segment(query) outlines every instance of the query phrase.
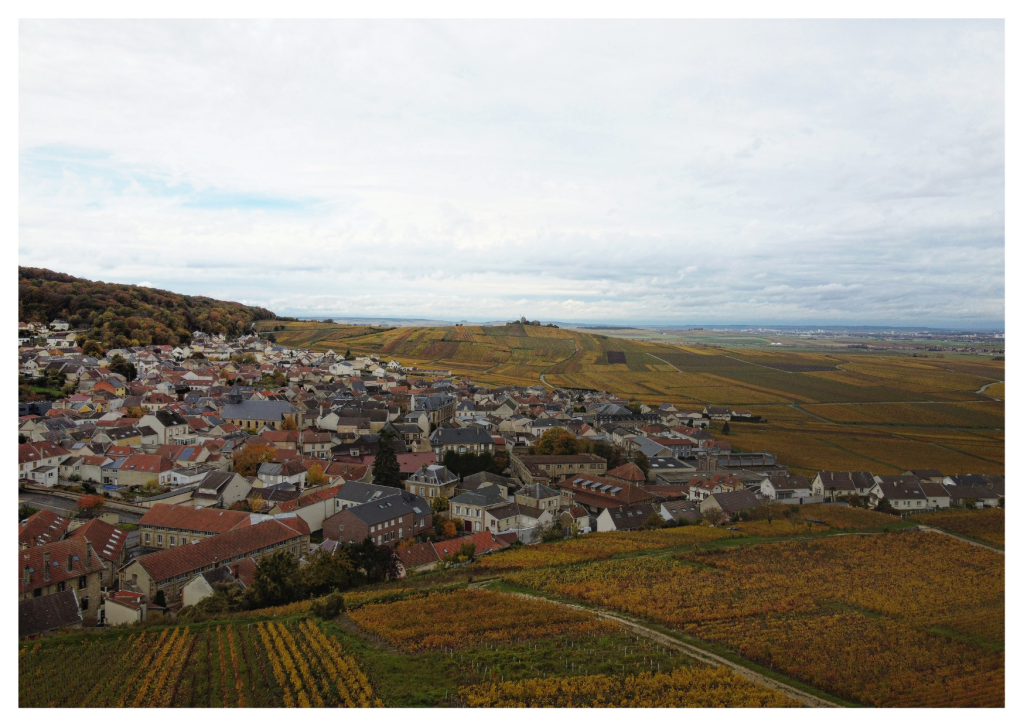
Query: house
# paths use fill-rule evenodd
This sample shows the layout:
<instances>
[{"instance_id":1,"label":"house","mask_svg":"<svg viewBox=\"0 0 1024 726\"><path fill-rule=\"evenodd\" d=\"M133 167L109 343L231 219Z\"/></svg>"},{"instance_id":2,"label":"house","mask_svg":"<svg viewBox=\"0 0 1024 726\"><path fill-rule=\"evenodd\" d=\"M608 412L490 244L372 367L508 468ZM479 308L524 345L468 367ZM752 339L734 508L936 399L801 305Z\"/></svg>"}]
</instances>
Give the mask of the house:
<instances>
[{"instance_id":1,"label":"house","mask_svg":"<svg viewBox=\"0 0 1024 726\"><path fill-rule=\"evenodd\" d=\"M337 484L304 494L298 498L277 503L270 511L270 515L293 513L300 517L305 521L311 532L316 532L322 529L324 519L335 514L335 498L345 484Z\"/></svg>"},{"instance_id":2,"label":"house","mask_svg":"<svg viewBox=\"0 0 1024 726\"><path fill-rule=\"evenodd\" d=\"M143 594L127 590L119 590L104 596L104 621L111 626L125 625L145 622L148 610L153 607Z\"/></svg>"},{"instance_id":3,"label":"house","mask_svg":"<svg viewBox=\"0 0 1024 726\"><path fill-rule=\"evenodd\" d=\"M281 484L293 484L297 490L301 491L306 481L307 470L300 461L292 458L282 463L274 462L263 462L257 471L256 478L253 484L256 488Z\"/></svg>"},{"instance_id":4,"label":"house","mask_svg":"<svg viewBox=\"0 0 1024 726\"><path fill-rule=\"evenodd\" d=\"M377 485L366 481L357 480L355 481L346 481L335 495L335 513L362 504L382 498L399 494L402 490L388 486Z\"/></svg>"},{"instance_id":5,"label":"house","mask_svg":"<svg viewBox=\"0 0 1024 726\"><path fill-rule=\"evenodd\" d=\"M563 505L577 504L586 508L595 517L604 509L654 502L654 496L644 488L625 481L594 476L579 476L568 476L553 487L561 493Z\"/></svg>"},{"instance_id":6,"label":"house","mask_svg":"<svg viewBox=\"0 0 1024 726\"><path fill-rule=\"evenodd\" d=\"M265 400L250 400L237 403L232 403L224 406L221 412L220 417L229 423L237 425L242 428L258 431L262 428L267 428L271 430L280 430L288 419L295 424L297 429L303 429L303 416L299 409L287 401Z\"/></svg>"},{"instance_id":7,"label":"house","mask_svg":"<svg viewBox=\"0 0 1024 726\"><path fill-rule=\"evenodd\" d=\"M71 533L67 539L83 539L89 543L98 555L104 568L101 578L101 588L106 589L114 588L116 574L125 561L127 537L128 533L110 523L94 518Z\"/></svg>"},{"instance_id":8,"label":"house","mask_svg":"<svg viewBox=\"0 0 1024 726\"><path fill-rule=\"evenodd\" d=\"M951 505L958 506L994 507L1000 506L1005 496L1005 477L1001 475L975 474L948 476L944 478L943 485L950 498Z\"/></svg>"},{"instance_id":9,"label":"house","mask_svg":"<svg viewBox=\"0 0 1024 726\"><path fill-rule=\"evenodd\" d=\"M703 409L703 414L711 420L728 421L732 418L732 412L728 407L720 406L708 406Z\"/></svg>"},{"instance_id":10,"label":"house","mask_svg":"<svg viewBox=\"0 0 1024 726\"><path fill-rule=\"evenodd\" d=\"M921 487L928 499L928 506L932 509L950 508L951 504L951 496L944 486L940 483L936 483L932 481L921 481Z\"/></svg>"},{"instance_id":11,"label":"house","mask_svg":"<svg viewBox=\"0 0 1024 726\"><path fill-rule=\"evenodd\" d=\"M83 623L82 612L77 593L74 589L66 589L51 594L19 601L18 616L19 640L28 640L43 637L63 630L80 629Z\"/></svg>"},{"instance_id":12,"label":"house","mask_svg":"<svg viewBox=\"0 0 1024 726\"><path fill-rule=\"evenodd\" d=\"M702 517L699 506L696 502L685 500L662 502L659 511L664 520L684 521L692 523L700 521Z\"/></svg>"},{"instance_id":13,"label":"house","mask_svg":"<svg viewBox=\"0 0 1024 726\"><path fill-rule=\"evenodd\" d=\"M168 485L174 487L188 486L199 483L207 474L216 470L214 467L203 464L197 464L173 469L167 481Z\"/></svg>"},{"instance_id":14,"label":"house","mask_svg":"<svg viewBox=\"0 0 1024 726\"><path fill-rule=\"evenodd\" d=\"M464 545L473 544L475 556L485 555L506 549L509 545L489 532L482 532L438 542L426 542L397 550L397 555L401 563L400 578L412 573L433 570L444 558L458 554Z\"/></svg>"},{"instance_id":15,"label":"house","mask_svg":"<svg viewBox=\"0 0 1024 726\"><path fill-rule=\"evenodd\" d=\"M430 442L433 453L439 458L450 451L460 454L469 453L478 454L494 452L494 441L491 435L483 429L475 427L466 428L437 428L429 437Z\"/></svg>"},{"instance_id":16,"label":"house","mask_svg":"<svg viewBox=\"0 0 1024 726\"><path fill-rule=\"evenodd\" d=\"M581 506L577 505L562 512L559 519L563 531L570 531L575 525L578 534L588 534L591 530L591 518L587 509Z\"/></svg>"},{"instance_id":17,"label":"house","mask_svg":"<svg viewBox=\"0 0 1024 726\"><path fill-rule=\"evenodd\" d=\"M508 503L506 498L502 496L501 491L497 485L490 485L456 495L449 500L448 519L462 519L466 532L481 532L486 529L485 510L502 506Z\"/></svg>"},{"instance_id":18,"label":"house","mask_svg":"<svg viewBox=\"0 0 1024 726\"><path fill-rule=\"evenodd\" d=\"M438 496L443 496L449 499L455 495L459 477L441 464L432 464L420 468L411 476L405 480L405 490L431 500Z\"/></svg>"},{"instance_id":19,"label":"house","mask_svg":"<svg viewBox=\"0 0 1024 726\"><path fill-rule=\"evenodd\" d=\"M425 499L416 495L396 489L394 495L377 497L365 503L345 508L322 522L324 539L353 543L361 542L368 536L379 545L386 544L393 547L400 541L421 535L433 527L433 513Z\"/></svg>"},{"instance_id":20,"label":"house","mask_svg":"<svg viewBox=\"0 0 1024 726\"><path fill-rule=\"evenodd\" d=\"M410 411L422 411L426 413L430 424L437 427L450 422L454 418L457 401L453 395L442 394L414 394L410 396Z\"/></svg>"},{"instance_id":21,"label":"house","mask_svg":"<svg viewBox=\"0 0 1024 726\"><path fill-rule=\"evenodd\" d=\"M760 491L763 496L771 500L792 501L799 504L808 503L812 496L811 487L804 476L798 475L791 476L779 476L767 477L761 482Z\"/></svg>"},{"instance_id":22,"label":"house","mask_svg":"<svg viewBox=\"0 0 1024 726\"><path fill-rule=\"evenodd\" d=\"M700 502L699 509L701 513L706 515L713 511L720 511L731 517L739 512L753 510L765 502L759 494L749 489L743 489L734 491L726 491L712 494Z\"/></svg>"},{"instance_id":23,"label":"house","mask_svg":"<svg viewBox=\"0 0 1024 726\"><path fill-rule=\"evenodd\" d=\"M648 477L653 479L656 484L665 485L677 485L687 482L696 471L695 467L675 457L666 456L649 458L649 469Z\"/></svg>"},{"instance_id":24,"label":"house","mask_svg":"<svg viewBox=\"0 0 1024 726\"><path fill-rule=\"evenodd\" d=\"M39 483L49 487L57 483L58 467L63 461L71 456L70 452L58 445L48 441L41 441L32 443L19 444L18 448L19 468L19 478L32 478L32 472L41 467L51 467L48 472Z\"/></svg>"},{"instance_id":25,"label":"house","mask_svg":"<svg viewBox=\"0 0 1024 726\"><path fill-rule=\"evenodd\" d=\"M245 512L220 510L163 504L158 503L151 506L139 521L140 543L143 547L161 549L177 547L236 529L250 526L251 515Z\"/></svg>"},{"instance_id":26,"label":"house","mask_svg":"<svg viewBox=\"0 0 1024 726\"><path fill-rule=\"evenodd\" d=\"M869 492L870 507L877 508L884 499L897 511L922 511L930 508L927 494L922 487L920 482L912 475L882 475L874 477L876 484Z\"/></svg>"},{"instance_id":27,"label":"house","mask_svg":"<svg viewBox=\"0 0 1024 726\"><path fill-rule=\"evenodd\" d=\"M484 471L468 476L464 477L460 483L456 485L456 493L475 490L483 486L493 485L497 485L501 491L503 497L507 498L509 493L515 491L518 487L515 481L507 477L489 472Z\"/></svg>"},{"instance_id":28,"label":"house","mask_svg":"<svg viewBox=\"0 0 1024 726\"><path fill-rule=\"evenodd\" d=\"M484 528L498 534L512 532L516 534L517 538L525 542L533 540L532 532L538 527L547 525L553 520L554 510L544 510L515 502L484 509ZM586 520L589 526L589 513Z\"/></svg>"},{"instance_id":29,"label":"house","mask_svg":"<svg viewBox=\"0 0 1024 726\"><path fill-rule=\"evenodd\" d=\"M604 509L597 518L597 532L628 531L642 529L649 518L656 515L660 515L659 507L649 502L627 505Z\"/></svg>"},{"instance_id":30,"label":"house","mask_svg":"<svg viewBox=\"0 0 1024 726\"><path fill-rule=\"evenodd\" d=\"M604 475L608 465L604 458L591 454L559 455L529 455L512 453L510 459L512 474L525 483L538 483L547 484L553 481L557 481L571 474L584 474L594 477Z\"/></svg>"},{"instance_id":31,"label":"house","mask_svg":"<svg viewBox=\"0 0 1024 726\"><path fill-rule=\"evenodd\" d=\"M19 525L18 539L20 549L46 545L63 539L71 520L49 510L41 509L30 516Z\"/></svg>"},{"instance_id":32,"label":"house","mask_svg":"<svg viewBox=\"0 0 1024 726\"><path fill-rule=\"evenodd\" d=\"M812 495L822 497L829 501L844 499L856 494L862 497L867 497L870 490L875 484L874 475L867 471L839 472L819 471L811 482Z\"/></svg>"},{"instance_id":33,"label":"house","mask_svg":"<svg viewBox=\"0 0 1024 726\"><path fill-rule=\"evenodd\" d=\"M252 487L246 479L236 472L211 471L200 481L193 495L194 504L199 507L213 507L226 508L237 502L246 499Z\"/></svg>"},{"instance_id":34,"label":"house","mask_svg":"<svg viewBox=\"0 0 1024 726\"><path fill-rule=\"evenodd\" d=\"M141 556L131 561L121 569L120 578L123 585L154 599L161 590L168 604L180 602L182 589L196 574L249 557L257 561L263 556L281 550L289 551L297 558L303 557L309 549L309 531L301 517L267 519L247 527L241 527L188 544Z\"/></svg>"},{"instance_id":35,"label":"house","mask_svg":"<svg viewBox=\"0 0 1024 726\"><path fill-rule=\"evenodd\" d=\"M114 485L119 488L141 487L150 484L165 486L170 479L172 471L174 467L172 462L157 455L143 454L134 454L122 460L116 468L115 473Z\"/></svg>"},{"instance_id":36,"label":"house","mask_svg":"<svg viewBox=\"0 0 1024 726\"><path fill-rule=\"evenodd\" d=\"M176 411L164 408L143 416L139 421L139 426L148 426L156 432L159 444L175 444L185 446L191 446L197 443L198 437L190 428L184 417Z\"/></svg>"},{"instance_id":37,"label":"house","mask_svg":"<svg viewBox=\"0 0 1024 726\"><path fill-rule=\"evenodd\" d=\"M606 472L605 477L635 484L642 484L646 482L647 477L638 465L632 462L627 462L626 464Z\"/></svg>"},{"instance_id":38,"label":"house","mask_svg":"<svg viewBox=\"0 0 1024 726\"><path fill-rule=\"evenodd\" d=\"M515 502L542 510L550 510L553 515L563 501L560 491L541 484L530 484L525 486L514 495Z\"/></svg>"},{"instance_id":39,"label":"house","mask_svg":"<svg viewBox=\"0 0 1024 726\"><path fill-rule=\"evenodd\" d=\"M97 624L101 601L101 584L103 565L90 544L83 538L69 539L19 551L19 601L31 598L37 598L71 589L76 592L83 624L89 626Z\"/></svg>"},{"instance_id":40,"label":"house","mask_svg":"<svg viewBox=\"0 0 1024 726\"><path fill-rule=\"evenodd\" d=\"M236 585L243 590L251 586L255 576L257 564L252 558L245 558L204 571L192 578L182 589L182 606L192 606L214 593L217 584Z\"/></svg>"}]
</instances>

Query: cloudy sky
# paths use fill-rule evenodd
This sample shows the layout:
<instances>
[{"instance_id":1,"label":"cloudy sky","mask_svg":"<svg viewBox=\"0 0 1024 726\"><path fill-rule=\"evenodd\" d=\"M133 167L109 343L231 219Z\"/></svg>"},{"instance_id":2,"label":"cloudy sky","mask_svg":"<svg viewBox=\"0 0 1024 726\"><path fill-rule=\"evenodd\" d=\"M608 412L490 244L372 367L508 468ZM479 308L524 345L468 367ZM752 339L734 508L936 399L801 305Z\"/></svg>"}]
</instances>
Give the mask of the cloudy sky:
<instances>
[{"instance_id":1,"label":"cloudy sky","mask_svg":"<svg viewBox=\"0 0 1024 726\"><path fill-rule=\"evenodd\" d=\"M656 323L780 323L1002 326L1004 318L1004 43L1002 22L728 21L403 22L22 21L20 28L20 264L46 267L92 279L139 284L267 306L279 314L410 317L483 321L527 317L561 321Z\"/></svg>"}]
</instances>

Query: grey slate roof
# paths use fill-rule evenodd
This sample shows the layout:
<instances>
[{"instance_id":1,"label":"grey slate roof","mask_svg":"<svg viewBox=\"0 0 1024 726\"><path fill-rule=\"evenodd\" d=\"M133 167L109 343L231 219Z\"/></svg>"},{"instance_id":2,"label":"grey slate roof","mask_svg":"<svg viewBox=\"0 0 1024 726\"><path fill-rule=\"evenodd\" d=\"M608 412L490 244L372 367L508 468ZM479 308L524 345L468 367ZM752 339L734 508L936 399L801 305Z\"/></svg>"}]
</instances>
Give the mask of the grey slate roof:
<instances>
[{"instance_id":1,"label":"grey slate roof","mask_svg":"<svg viewBox=\"0 0 1024 726\"><path fill-rule=\"evenodd\" d=\"M410 514L416 517L426 516L432 513L430 506L425 499L413 494L396 490L396 494L384 497L362 504L354 506L346 510L355 516L366 525L375 525L389 519Z\"/></svg>"},{"instance_id":2,"label":"grey slate roof","mask_svg":"<svg viewBox=\"0 0 1024 726\"><path fill-rule=\"evenodd\" d=\"M19 627L19 639L37 635L65 627L72 627L83 623L76 592L70 588L64 591L36 598L31 598L19 601L18 623Z\"/></svg>"},{"instance_id":3,"label":"grey slate roof","mask_svg":"<svg viewBox=\"0 0 1024 726\"><path fill-rule=\"evenodd\" d=\"M269 401L244 401L240 403L225 405L221 413L222 419L242 419L276 421L282 420L285 415L290 415L298 412L297 408L286 401Z\"/></svg>"},{"instance_id":4,"label":"grey slate roof","mask_svg":"<svg viewBox=\"0 0 1024 726\"><path fill-rule=\"evenodd\" d=\"M402 491L394 487L385 486L359 481L346 481L338 491L334 498L345 501L364 503L372 500L394 495Z\"/></svg>"},{"instance_id":5,"label":"grey slate roof","mask_svg":"<svg viewBox=\"0 0 1024 726\"><path fill-rule=\"evenodd\" d=\"M458 504L479 507L488 507L507 503L507 499L503 497L499 488L495 485L491 485L474 490L461 493L449 500L451 504Z\"/></svg>"},{"instance_id":6,"label":"grey slate roof","mask_svg":"<svg viewBox=\"0 0 1024 726\"><path fill-rule=\"evenodd\" d=\"M434 431L430 436L431 444L437 446L452 445L489 444L493 445L494 441L491 435L483 429L475 427L465 428L441 428Z\"/></svg>"}]
</instances>

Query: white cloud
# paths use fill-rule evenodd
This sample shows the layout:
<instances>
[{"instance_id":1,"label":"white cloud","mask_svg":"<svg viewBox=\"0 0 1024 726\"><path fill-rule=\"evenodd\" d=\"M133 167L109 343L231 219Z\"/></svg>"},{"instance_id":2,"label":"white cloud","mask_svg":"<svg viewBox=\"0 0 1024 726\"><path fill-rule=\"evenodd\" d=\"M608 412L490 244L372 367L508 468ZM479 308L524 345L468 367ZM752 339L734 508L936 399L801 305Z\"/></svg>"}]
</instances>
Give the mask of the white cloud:
<instances>
[{"instance_id":1,"label":"white cloud","mask_svg":"<svg viewBox=\"0 0 1024 726\"><path fill-rule=\"evenodd\" d=\"M524 315L549 319L714 322L1002 323L1004 315L1003 25L998 22L245 22L23 21L20 36L21 262L92 277L236 299L294 313L489 319Z\"/></svg>"}]
</instances>

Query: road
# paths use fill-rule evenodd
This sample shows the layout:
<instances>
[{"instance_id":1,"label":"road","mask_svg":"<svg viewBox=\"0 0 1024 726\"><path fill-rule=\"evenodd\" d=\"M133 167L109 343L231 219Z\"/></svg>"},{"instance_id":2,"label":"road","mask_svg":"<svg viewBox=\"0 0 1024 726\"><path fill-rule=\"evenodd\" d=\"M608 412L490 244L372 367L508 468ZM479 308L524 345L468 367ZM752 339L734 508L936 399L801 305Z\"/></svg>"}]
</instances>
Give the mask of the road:
<instances>
[{"instance_id":1,"label":"road","mask_svg":"<svg viewBox=\"0 0 1024 726\"><path fill-rule=\"evenodd\" d=\"M985 394L985 392L989 387L998 383L1004 383L1004 381L994 381L983 386L975 393L980 394ZM994 399L994 397L990 397L997 401L1000 399Z\"/></svg>"},{"instance_id":2,"label":"road","mask_svg":"<svg viewBox=\"0 0 1024 726\"><path fill-rule=\"evenodd\" d=\"M580 353L576 339L573 339L574 349L574 353L566 358L553 364L544 370L546 371L563 362L570 360ZM541 373L539 377L541 382L546 386L555 390L556 387L546 381L545 373Z\"/></svg>"},{"instance_id":3,"label":"road","mask_svg":"<svg viewBox=\"0 0 1024 726\"><path fill-rule=\"evenodd\" d=\"M63 516L71 516L77 511L77 507L72 500L42 493L19 491L18 498L19 503L27 503L36 508L47 509ZM130 523L137 523L142 515L120 510L106 509L105 511L118 513L121 522Z\"/></svg>"}]
</instances>

